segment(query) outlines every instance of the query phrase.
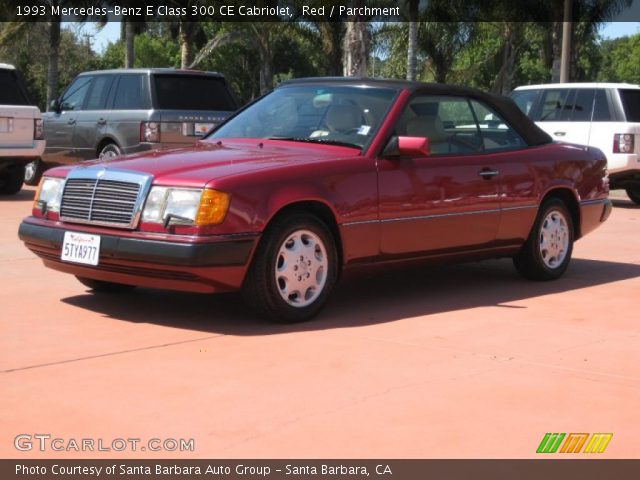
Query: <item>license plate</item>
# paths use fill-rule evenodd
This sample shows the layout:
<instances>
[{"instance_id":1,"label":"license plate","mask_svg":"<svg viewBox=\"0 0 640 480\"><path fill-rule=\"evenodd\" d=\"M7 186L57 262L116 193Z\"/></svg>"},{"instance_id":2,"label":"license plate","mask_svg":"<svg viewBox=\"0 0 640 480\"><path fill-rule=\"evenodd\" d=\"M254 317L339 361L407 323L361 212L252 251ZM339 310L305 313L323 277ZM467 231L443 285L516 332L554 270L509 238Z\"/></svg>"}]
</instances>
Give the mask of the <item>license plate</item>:
<instances>
[{"instance_id":1,"label":"license plate","mask_svg":"<svg viewBox=\"0 0 640 480\"><path fill-rule=\"evenodd\" d=\"M98 266L100 246L100 236L96 235L86 234L71 232L65 232L62 248L61 256L61 260L76 263Z\"/></svg>"},{"instance_id":2,"label":"license plate","mask_svg":"<svg viewBox=\"0 0 640 480\"><path fill-rule=\"evenodd\" d=\"M194 126L194 135L198 136L202 136L206 134L214 125L215 124L209 123L195 123Z\"/></svg>"}]
</instances>

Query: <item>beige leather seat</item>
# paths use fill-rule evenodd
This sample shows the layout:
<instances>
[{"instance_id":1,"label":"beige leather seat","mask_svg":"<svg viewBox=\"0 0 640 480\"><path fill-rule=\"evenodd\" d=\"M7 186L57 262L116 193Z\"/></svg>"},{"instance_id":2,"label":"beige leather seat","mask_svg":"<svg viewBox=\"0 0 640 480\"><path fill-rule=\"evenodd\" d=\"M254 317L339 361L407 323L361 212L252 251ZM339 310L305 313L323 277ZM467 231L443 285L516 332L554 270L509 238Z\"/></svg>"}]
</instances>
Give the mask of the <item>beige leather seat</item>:
<instances>
[{"instance_id":1,"label":"beige leather seat","mask_svg":"<svg viewBox=\"0 0 640 480\"><path fill-rule=\"evenodd\" d=\"M408 136L422 137L426 137L434 142L446 140L447 134L438 115L431 115L429 116L418 116L409 121L407 125L406 130Z\"/></svg>"},{"instance_id":2,"label":"beige leather seat","mask_svg":"<svg viewBox=\"0 0 640 480\"><path fill-rule=\"evenodd\" d=\"M343 133L349 133L361 127L362 123L360 112L355 104L340 104L338 105L332 105L328 110L325 116L325 124L330 132Z\"/></svg>"}]
</instances>

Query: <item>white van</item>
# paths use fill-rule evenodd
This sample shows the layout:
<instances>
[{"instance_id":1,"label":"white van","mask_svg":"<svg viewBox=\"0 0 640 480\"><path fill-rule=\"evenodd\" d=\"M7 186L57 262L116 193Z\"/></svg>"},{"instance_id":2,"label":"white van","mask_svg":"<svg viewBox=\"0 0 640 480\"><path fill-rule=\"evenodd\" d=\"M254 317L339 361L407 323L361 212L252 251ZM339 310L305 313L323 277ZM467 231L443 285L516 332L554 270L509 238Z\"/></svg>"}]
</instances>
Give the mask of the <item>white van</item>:
<instances>
[{"instance_id":1,"label":"white van","mask_svg":"<svg viewBox=\"0 0 640 480\"><path fill-rule=\"evenodd\" d=\"M556 140L597 147L607 155L611 187L625 189L628 195L635 203L640 204L640 86L620 83L566 83L558 84L535 85L518 87L512 92L511 97L524 113Z\"/></svg>"},{"instance_id":2,"label":"white van","mask_svg":"<svg viewBox=\"0 0 640 480\"><path fill-rule=\"evenodd\" d=\"M26 91L15 69L12 65L0 63L0 195L11 195L20 191L23 183L25 165L41 156L45 147L45 141L43 135L43 125L40 110L35 106L31 105Z\"/></svg>"}]
</instances>

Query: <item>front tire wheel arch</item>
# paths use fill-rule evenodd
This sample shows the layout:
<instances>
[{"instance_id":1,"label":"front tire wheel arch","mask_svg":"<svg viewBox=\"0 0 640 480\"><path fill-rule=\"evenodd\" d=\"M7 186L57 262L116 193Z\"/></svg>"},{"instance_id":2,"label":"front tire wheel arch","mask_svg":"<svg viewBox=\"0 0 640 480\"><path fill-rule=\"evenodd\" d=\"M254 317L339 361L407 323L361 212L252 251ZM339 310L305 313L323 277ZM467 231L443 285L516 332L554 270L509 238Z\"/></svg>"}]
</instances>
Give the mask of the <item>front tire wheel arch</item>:
<instances>
[{"instance_id":1,"label":"front tire wheel arch","mask_svg":"<svg viewBox=\"0 0 640 480\"><path fill-rule=\"evenodd\" d=\"M293 212L286 215L279 215L267 226L256 249L242 288L242 293L247 304L257 313L273 322L282 323L296 323L309 320L318 314L328 299L338 279L339 261L338 251L335 240L328 226L316 216L308 213ZM283 265L278 263L287 240L297 236L302 245L305 234L310 245L318 241L321 245L319 258L326 257L324 263L320 261L309 266L311 275L316 273L319 265L326 269L320 292L316 295L311 294L312 301L309 305L301 301L299 306L295 306L295 297L289 303L282 293L284 289L277 279L279 269ZM307 250L308 255L303 253L305 265L313 250Z\"/></svg>"}]
</instances>

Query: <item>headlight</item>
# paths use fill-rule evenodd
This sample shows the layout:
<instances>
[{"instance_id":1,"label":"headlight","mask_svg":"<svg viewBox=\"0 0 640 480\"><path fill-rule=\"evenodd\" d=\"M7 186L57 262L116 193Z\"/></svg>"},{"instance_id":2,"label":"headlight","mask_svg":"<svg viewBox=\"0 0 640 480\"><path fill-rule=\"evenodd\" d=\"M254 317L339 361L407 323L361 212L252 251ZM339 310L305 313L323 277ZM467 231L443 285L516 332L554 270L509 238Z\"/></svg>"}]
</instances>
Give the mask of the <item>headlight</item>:
<instances>
[{"instance_id":1,"label":"headlight","mask_svg":"<svg viewBox=\"0 0 640 480\"><path fill-rule=\"evenodd\" d=\"M50 177L43 177L39 185L37 193L34 200L34 209L39 209L43 214L47 212L59 212L65 179Z\"/></svg>"},{"instance_id":2,"label":"headlight","mask_svg":"<svg viewBox=\"0 0 640 480\"><path fill-rule=\"evenodd\" d=\"M210 189L193 189L162 187L152 187L148 195L142 215L142 221L146 222L170 224L191 224L200 226L218 224L224 220L229 206L229 194Z\"/></svg>"}]
</instances>

